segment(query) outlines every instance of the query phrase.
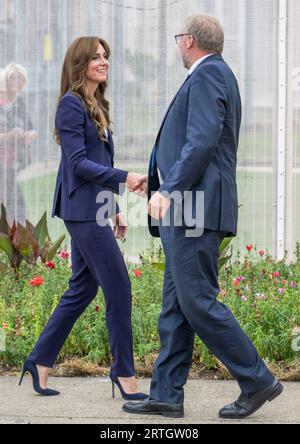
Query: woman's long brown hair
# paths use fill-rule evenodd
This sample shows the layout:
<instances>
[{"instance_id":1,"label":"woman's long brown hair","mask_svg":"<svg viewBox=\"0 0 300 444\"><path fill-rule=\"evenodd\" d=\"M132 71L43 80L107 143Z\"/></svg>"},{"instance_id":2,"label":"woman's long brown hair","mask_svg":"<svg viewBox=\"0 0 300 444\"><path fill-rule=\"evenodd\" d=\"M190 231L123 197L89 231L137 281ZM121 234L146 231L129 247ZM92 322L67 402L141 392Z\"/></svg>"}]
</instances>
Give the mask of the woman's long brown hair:
<instances>
[{"instance_id":1,"label":"woman's long brown hair","mask_svg":"<svg viewBox=\"0 0 300 444\"><path fill-rule=\"evenodd\" d=\"M108 43L100 37L84 37L76 38L69 47L64 60L61 76L61 84L57 107L59 104L61 97L69 91L81 99L85 105L90 116L94 122L99 132L99 136L102 140L106 140L105 132L105 128L110 128L109 103L105 96L105 91L107 87L107 82L103 82L99 83L94 95L88 91L85 74L89 64L92 59L97 52L99 43L104 47L108 59L111 52ZM54 137L57 143L60 144L59 138L56 129L54 131Z\"/></svg>"}]
</instances>

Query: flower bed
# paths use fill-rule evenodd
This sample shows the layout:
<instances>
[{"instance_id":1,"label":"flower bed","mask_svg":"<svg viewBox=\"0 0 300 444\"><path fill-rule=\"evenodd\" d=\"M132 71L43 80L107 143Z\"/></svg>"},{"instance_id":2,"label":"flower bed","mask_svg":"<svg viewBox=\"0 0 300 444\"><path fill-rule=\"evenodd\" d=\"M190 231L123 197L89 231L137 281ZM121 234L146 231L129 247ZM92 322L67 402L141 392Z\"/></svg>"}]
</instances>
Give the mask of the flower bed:
<instances>
[{"instance_id":1,"label":"flower bed","mask_svg":"<svg viewBox=\"0 0 300 444\"><path fill-rule=\"evenodd\" d=\"M223 266L220 272L220 288L219 301L229 306L263 358L273 365L294 365L299 361L300 339L300 264L299 253L295 263L288 265L284 262L276 262L262 250L257 250L249 245L241 256ZM5 350L0 351L0 366L19 368L33 346L63 293L68 287L68 280L71 276L70 259L68 252L59 252L51 262L42 263L39 260L35 266L23 262L17 277L11 269L1 274L0 301L0 325L5 336ZM163 276L163 263L152 263L150 255L141 257L140 265L128 264L132 285L133 310L132 315L135 357L141 372L144 364L146 368L157 354L160 347L157 323L161 307ZM84 362L101 366L108 366L110 362L108 336L105 321L105 307L101 290L98 295L75 325L59 356L58 363L66 362L71 359L84 359ZM220 368L220 364L212 354L208 351L199 338L195 340L194 365L208 371Z\"/></svg>"}]
</instances>

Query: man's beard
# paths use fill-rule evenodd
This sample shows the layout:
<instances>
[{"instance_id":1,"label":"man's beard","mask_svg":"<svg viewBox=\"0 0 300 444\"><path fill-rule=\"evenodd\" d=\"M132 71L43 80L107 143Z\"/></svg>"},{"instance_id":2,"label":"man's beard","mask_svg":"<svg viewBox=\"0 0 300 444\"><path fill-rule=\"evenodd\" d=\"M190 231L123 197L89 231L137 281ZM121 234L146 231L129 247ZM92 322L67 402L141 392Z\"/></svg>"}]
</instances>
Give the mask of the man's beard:
<instances>
[{"instance_id":1,"label":"man's beard","mask_svg":"<svg viewBox=\"0 0 300 444\"><path fill-rule=\"evenodd\" d=\"M190 65L188 61L182 53L181 55L182 61L185 68L188 69L189 69Z\"/></svg>"}]
</instances>

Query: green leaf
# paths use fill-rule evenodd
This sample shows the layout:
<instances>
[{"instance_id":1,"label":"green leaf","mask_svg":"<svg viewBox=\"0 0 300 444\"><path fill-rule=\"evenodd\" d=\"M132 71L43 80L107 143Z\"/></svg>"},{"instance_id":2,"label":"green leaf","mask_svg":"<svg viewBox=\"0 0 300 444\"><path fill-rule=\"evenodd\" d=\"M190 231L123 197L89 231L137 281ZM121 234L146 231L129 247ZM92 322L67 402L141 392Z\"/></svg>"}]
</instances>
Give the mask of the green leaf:
<instances>
[{"instance_id":1,"label":"green leaf","mask_svg":"<svg viewBox=\"0 0 300 444\"><path fill-rule=\"evenodd\" d=\"M221 257L218 262L218 266L219 270L231 259L232 255L229 256Z\"/></svg>"},{"instance_id":2,"label":"green leaf","mask_svg":"<svg viewBox=\"0 0 300 444\"><path fill-rule=\"evenodd\" d=\"M154 270L163 271L165 270L165 264L164 262L162 263L152 263L151 266Z\"/></svg>"},{"instance_id":3,"label":"green leaf","mask_svg":"<svg viewBox=\"0 0 300 444\"><path fill-rule=\"evenodd\" d=\"M49 249L47 253L47 261L51 261L55 256L57 252L57 251L64 240L65 239L65 235L62 235Z\"/></svg>"},{"instance_id":4,"label":"green leaf","mask_svg":"<svg viewBox=\"0 0 300 444\"><path fill-rule=\"evenodd\" d=\"M11 241L9 236L7 234L1 233L0 234L0 249L5 252L11 262L13 259L14 249Z\"/></svg>"},{"instance_id":5,"label":"green leaf","mask_svg":"<svg viewBox=\"0 0 300 444\"><path fill-rule=\"evenodd\" d=\"M40 249L42 248L45 242L45 241L49 235L47 225L47 219L46 212L45 212L35 228L36 237L38 242L38 245Z\"/></svg>"},{"instance_id":6,"label":"green leaf","mask_svg":"<svg viewBox=\"0 0 300 444\"><path fill-rule=\"evenodd\" d=\"M230 244L232 242L233 238L234 237L227 237L229 238L224 238L222 242L221 243L220 248L220 252L224 252Z\"/></svg>"}]
</instances>

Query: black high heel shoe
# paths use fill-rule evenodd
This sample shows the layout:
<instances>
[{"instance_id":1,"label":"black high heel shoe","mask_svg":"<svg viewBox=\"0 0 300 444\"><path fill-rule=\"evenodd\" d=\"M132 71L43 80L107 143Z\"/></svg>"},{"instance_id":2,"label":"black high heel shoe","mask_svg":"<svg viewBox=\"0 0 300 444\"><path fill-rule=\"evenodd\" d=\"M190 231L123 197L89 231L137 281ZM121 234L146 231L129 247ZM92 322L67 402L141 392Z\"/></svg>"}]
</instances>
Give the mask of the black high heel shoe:
<instances>
[{"instance_id":1,"label":"black high heel shoe","mask_svg":"<svg viewBox=\"0 0 300 444\"><path fill-rule=\"evenodd\" d=\"M49 389L45 389L41 388L39 381L39 376L37 368L35 363L31 361L27 360L26 360L23 366L21 377L19 383L19 387L21 384L25 373L28 372L31 374L33 383L33 387L36 392L44 396L54 396L59 394L59 392L55 390Z\"/></svg>"},{"instance_id":2,"label":"black high heel shoe","mask_svg":"<svg viewBox=\"0 0 300 444\"><path fill-rule=\"evenodd\" d=\"M115 384L117 385L124 400L139 401L146 399L150 396L149 395L142 393L129 394L125 392L120 382L117 377L110 374L109 376L111 380L112 384L112 397L115 398Z\"/></svg>"}]
</instances>

